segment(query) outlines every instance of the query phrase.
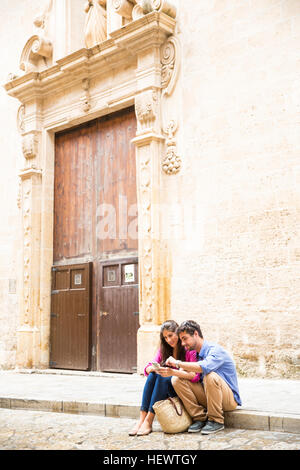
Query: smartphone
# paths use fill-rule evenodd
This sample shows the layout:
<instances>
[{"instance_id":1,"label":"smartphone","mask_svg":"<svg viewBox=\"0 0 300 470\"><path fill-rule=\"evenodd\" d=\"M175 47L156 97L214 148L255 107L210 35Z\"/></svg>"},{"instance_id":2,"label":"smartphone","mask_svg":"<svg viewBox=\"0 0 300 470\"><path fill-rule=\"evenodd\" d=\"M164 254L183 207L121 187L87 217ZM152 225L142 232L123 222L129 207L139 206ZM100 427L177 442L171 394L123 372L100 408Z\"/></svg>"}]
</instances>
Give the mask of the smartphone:
<instances>
[{"instance_id":1,"label":"smartphone","mask_svg":"<svg viewBox=\"0 0 300 470\"><path fill-rule=\"evenodd\" d=\"M161 368L160 364L154 361L155 362L152 362L153 367L158 370L159 369Z\"/></svg>"}]
</instances>

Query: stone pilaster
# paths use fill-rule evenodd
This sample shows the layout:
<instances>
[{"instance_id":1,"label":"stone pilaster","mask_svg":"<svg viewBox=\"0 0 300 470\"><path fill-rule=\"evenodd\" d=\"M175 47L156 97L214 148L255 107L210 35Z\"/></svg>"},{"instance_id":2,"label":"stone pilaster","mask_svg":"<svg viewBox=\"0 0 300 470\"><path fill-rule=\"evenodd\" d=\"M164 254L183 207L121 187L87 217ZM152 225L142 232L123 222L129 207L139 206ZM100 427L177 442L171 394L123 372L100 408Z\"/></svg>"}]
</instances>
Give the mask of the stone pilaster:
<instances>
[{"instance_id":1,"label":"stone pilaster","mask_svg":"<svg viewBox=\"0 0 300 470\"><path fill-rule=\"evenodd\" d=\"M39 312L40 280L40 241L41 219L41 191L42 177L41 170L32 167L22 171L19 175L21 182L21 189L22 233L22 260L23 260L20 295L20 307L19 326L17 330L17 366L21 368L30 368L35 367L38 361L39 351L40 347L39 324L40 310Z\"/></svg>"},{"instance_id":2,"label":"stone pilaster","mask_svg":"<svg viewBox=\"0 0 300 470\"><path fill-rule=\"evenodd\" d=\"M138 333L138 372L142 372L144 366L152 356L159 342L160 325L169 317L169 296L167 266L163 260L165 255L161 241L160 218L161 201L160 197L161 179L161 158L164 148L165 138L161 133L162 124L161 117L161 79L160 44L154 42L151 48L141 50L138 55L137 80L139 91L135 98L135 107L137 119L137 135L133 142L136 146L137 182L138 201L139 251L140 289L139 293L140 309L140 327Z\"/></svg>"},{"instance_id":3,"label":"stone pilaster","mask_svg":"<svg viewBox=\"0 0 300 470\"><path fill-rule=\"evenodd\" d=\"M23 108L21 141L24 160L24 167L19 173L20 182L19 199L19 206L21 210L21 225L22 229L21 238L21 256L22 262L19 282L20 286L20 303L19 322L17 330L17 368L35 368L39 361L40 339L40 269L41 247L40 241L41 227L41 202L42 172L40 163L41 143L41 133L40 129L41 115L41 105L38 98L24 103Z\"/></svg>"}]
</instances>

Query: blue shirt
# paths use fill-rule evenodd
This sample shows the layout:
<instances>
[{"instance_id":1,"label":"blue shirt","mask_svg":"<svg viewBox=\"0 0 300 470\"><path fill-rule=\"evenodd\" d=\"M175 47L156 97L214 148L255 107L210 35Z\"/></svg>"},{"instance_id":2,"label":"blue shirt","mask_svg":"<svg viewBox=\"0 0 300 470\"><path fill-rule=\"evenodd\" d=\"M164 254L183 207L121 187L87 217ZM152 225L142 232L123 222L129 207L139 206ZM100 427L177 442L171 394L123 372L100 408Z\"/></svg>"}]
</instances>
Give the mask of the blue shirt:
<instances>
[{"instance_id":1,"label":"blue shirt","mask_svg":"<svg viewBox=\"0 0 300 470\"><path fill-rule=\"evenodd\" d=\"M204 340L202 347L198 355L199 360L198 363L202 369L202 374L205 375L211 372L217 373L229 386L233 392L234 398L238 405L242 405L241 399L239 393L236 369L233 361L229 354L225 350L224 348L219 345L214 343L210 343Z\"/></svg>"}]
</instances>

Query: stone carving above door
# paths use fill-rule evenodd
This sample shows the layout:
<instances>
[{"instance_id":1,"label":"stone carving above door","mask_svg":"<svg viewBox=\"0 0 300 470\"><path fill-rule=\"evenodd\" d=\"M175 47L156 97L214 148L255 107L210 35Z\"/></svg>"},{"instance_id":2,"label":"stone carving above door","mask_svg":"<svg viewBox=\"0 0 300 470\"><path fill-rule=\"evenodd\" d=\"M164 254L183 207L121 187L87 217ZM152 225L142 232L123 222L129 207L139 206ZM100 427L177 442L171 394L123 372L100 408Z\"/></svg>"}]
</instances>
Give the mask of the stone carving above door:
<instances>
[{"instance_id":1,"label":"stone carving above door","mask_svg":"<svg viewBox=\"0 0 300 470\"><path fill-rule=\"evenodd\" d=\"M88 49L106 40L107 38L107 21L106 4L106 0L88 0L85 6L86 17L85 26L85 44Z\"/></svg>"},{"instance_id":2,"label":"stone carving above door","mask_svg":"<svg viewBox=\"0 0 300 470\"><path fill-rule=\"evenodd\" d=\"M25 134L23 134L22 141L22 149L25 159L31 159L35 158L38 154L39 148L39 135L40 133L36 131L32 131Z\"/></svg>"},{"instance_id":3,"label":"stone carving above door","mask_svg":"<svg viewBox=\"0 0 300 470\"><path fill-rule=\"evenodd\" d=\"M147 132L153 130L158 113L158 93L154 90L148 90L136 96L135 101L135 109L138 122L138 134Z\"/></svg>"},{"instance_id":4,"label":"stone carving above door","mask_svg":"<svg viewBox=\"0 0 300 470\"><path fill-rule=\"evenodd\" d=\"M133 10L134 6L137 3L133 0L132 1L126 0L112 0L112 4L115 12L122 16L123 17L130 20L132 19Z\"/></svg>"},{"instance_id":5,"label":"stone carving above door","mask_svg":"<svg viewBox=\"0 0 300 470\"><path fill-rule=\"evenodd\" d=\"M175 6L172 0L112 0L112 4L115 12L128 20L135 20L145 15L154 11L162 12L173 18L176 18L177 11Z\"/></svg>"},{"instance_id":6,"label":"stone carving above door","mask_svg":"<svg viewBox=\"0 0 300 470\"><path fill-rule=\"evenodd\" d=\"M51 41L46 38L42 36L37 35L33 35L27 42L22 52L20 63L20 69L26 73L31 72L39 72L45 69L51 65L52 49L52 45Z\"/></svg>"}]
</instances>

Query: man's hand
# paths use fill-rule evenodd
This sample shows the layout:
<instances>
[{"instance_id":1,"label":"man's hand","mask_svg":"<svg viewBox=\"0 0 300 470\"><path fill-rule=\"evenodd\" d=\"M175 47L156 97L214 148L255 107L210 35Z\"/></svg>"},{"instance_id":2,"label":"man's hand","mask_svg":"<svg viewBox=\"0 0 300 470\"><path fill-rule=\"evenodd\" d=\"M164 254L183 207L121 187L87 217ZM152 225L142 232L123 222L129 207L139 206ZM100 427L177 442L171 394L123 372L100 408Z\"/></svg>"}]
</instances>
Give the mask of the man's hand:
<instances>
[{"instance_id":1,"label":"man's hand","mask_svg":"<svg viewBox=\"0 0 300 470\"><path fill-rule=\"evenodd\" d=\"M165 364L171 366L175 367L176 365L176 359L174 357L170 356L165 362Z\"/></svg>"}]
</instances>

